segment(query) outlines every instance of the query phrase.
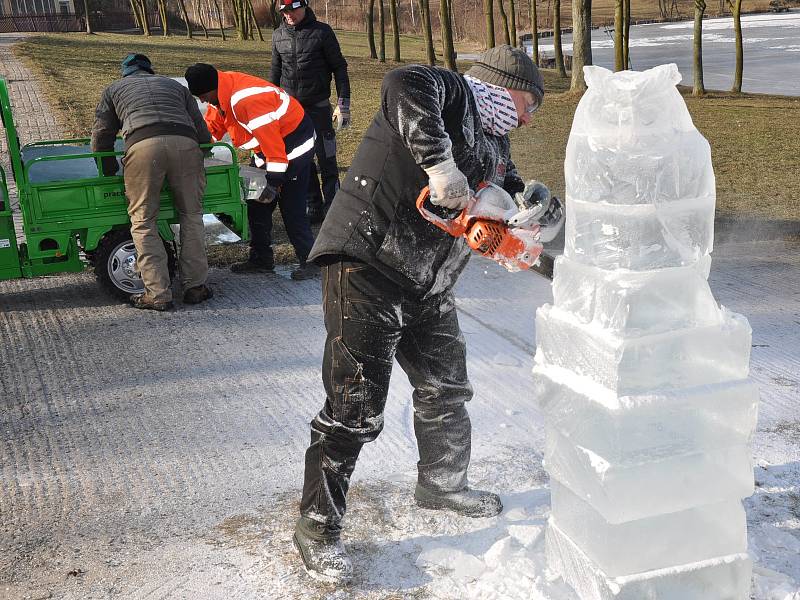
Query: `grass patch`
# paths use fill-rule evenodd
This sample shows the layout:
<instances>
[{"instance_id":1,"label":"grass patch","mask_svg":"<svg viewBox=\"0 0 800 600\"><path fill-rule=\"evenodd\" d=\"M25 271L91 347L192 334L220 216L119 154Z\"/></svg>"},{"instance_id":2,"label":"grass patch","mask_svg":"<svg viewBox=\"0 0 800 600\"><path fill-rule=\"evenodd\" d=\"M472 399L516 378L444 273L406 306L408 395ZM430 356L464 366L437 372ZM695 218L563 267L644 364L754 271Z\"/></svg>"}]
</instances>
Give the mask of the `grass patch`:
<instances>
[{"instance_id":1,"label":"grass patch","mask_svg":"<svg viewBox=\"0 0 800 600\"><path fill-rule=\"evenodd\" d=\"M717 212L722 221L761 221L761 229L773 223L781 231L797 231L800 218L800 187L796 164L800 151L800 98L745 94L711 93L705 98L693 98L685 88L683 94L697 127L710 141L717 180ZM120 59L130 51L147 53L159 73L178 77L193 62L210 62L222 69L239 70L266 77L270 59L270 37L265 43L251 42L133 36L113 34L53 34L29 38L14 49L38 77L68 134L86 135L91 127L94 108L104 87L118 77ZM569 83L548 70L543 70L548 94L531 127L512 133L514 159L523 177L534 177L548 183L559 195L564 192L563 165L566 143L579 96L567 92ZM340 169L348 167L356 148L380 103L379 92L382 75L398 63L369 60L365 34L356 32L337 32L349 65L352 90L353 125L338 136ZM401 50L408 63L425 59L422 39L404 35ZM292 257L291 248L275 248L280 258ZM280 243L282 233L277 219L276 238Z\"/></svg>"}]
</instances>

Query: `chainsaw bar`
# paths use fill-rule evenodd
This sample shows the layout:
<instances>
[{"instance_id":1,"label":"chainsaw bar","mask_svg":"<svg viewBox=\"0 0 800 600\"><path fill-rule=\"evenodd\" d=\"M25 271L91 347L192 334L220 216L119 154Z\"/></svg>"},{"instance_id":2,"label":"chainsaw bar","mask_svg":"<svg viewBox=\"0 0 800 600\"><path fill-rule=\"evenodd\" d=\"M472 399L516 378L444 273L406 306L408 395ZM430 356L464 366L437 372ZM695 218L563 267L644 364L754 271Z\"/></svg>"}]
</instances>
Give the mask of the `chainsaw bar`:
<instances>
[{"instance_id":1,"label":"chainsaw bar","mask_svg":"<svg viewBox=\"0 0 800 600\"><path fill-rule=\"evenodd\" d=\"M529 270L534 272L550 281L553 281L554 257L544 251L540 253L538 262L532 266L531 266Z\"/></svg>"}]
</instances>

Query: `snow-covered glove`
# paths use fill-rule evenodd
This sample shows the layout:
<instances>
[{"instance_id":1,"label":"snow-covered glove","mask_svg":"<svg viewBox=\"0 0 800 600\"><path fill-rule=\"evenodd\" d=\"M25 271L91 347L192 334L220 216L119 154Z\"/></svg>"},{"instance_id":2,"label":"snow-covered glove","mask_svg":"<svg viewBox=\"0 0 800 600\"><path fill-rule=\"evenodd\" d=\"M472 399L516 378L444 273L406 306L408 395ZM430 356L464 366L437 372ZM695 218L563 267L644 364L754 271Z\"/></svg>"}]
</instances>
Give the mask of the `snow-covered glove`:
<instances>
[{"instance_id":1,"label":"snow-covered glove","mask_svg":"<svg viewBox=\"0 0 800 600\"><path fill-rule=\"evenodd\" d=\"M537 223L542 216L547 212L551 204L551 193L548 187L544 184L535 180L531 180L526 183L523 191L514 194L514 201L520 211L508 220L509 224L518 227L526 227Z\"/></svg>"},{"instance_id":2,"label":"snow-covered glove","mask_svg":"<svg viewBox=\"0 0 800 600\"><path fill-rule=\"evenodd\" d=\"M449 158L443 162L425 169L429 179L430 199L432 204L455 210L461 210L468 204L471 194L467 178L458 168L453 158Z\"/></svg>"},{"instance_id":3,"label":"snow-covered glove","mask_svg":"<svg viewBox=\"0 0 800 600\"><path fill-rule=\"evenodd\" d=\"M264 189L261 193L259 197L254 200L260 203L268 204L274 201L277 196L279 192L279 188L274 187L267 182Z\"/></svg>"},{"instance_id":4,"label":"snow-covered glove","mask_svg":"<svg viewBox=\"0 0 800 600\"><path fill-rule=\"evenodd\" d=\"M350 98L339 98L335 109L333 113L333 125L336 131L348 128L351 122L350 105Z\"/></svg>"}]
</instances>

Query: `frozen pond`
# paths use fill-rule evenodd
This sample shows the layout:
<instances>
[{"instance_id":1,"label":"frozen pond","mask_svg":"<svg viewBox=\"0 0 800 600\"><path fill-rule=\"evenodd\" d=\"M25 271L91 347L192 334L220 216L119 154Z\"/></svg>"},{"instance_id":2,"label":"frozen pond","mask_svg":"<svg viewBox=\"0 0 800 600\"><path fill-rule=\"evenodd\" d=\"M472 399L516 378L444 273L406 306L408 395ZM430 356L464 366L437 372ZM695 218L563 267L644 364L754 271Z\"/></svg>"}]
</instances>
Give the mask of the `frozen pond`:
<instances>
[{"instance_id":1,"label":"frozen pond","mask_svg":"<svg viewBox=\"0 0 800 600\"><path fill-rule=\"evenodd\" d=\"M800 96L800 12L794 11L789 13L749 15L742 18L744 53L743 91L750 92ZM682 84L692 86L692 51L693 21L648 24L631 27L630 54L633 69L639 71L664 63L676 62L683 77ZM733 21L731 17L704 20L703 39L704 83L707 89L729 90L732 86L735 63L735 51ZM614 69L613 31L601 28L592 32L593 64ZM540 39L540 51L552 57L553 51L552 38ZM563 51L572 54L572 36L567 34L563 39Z\"/></svg>"}]
</instances>

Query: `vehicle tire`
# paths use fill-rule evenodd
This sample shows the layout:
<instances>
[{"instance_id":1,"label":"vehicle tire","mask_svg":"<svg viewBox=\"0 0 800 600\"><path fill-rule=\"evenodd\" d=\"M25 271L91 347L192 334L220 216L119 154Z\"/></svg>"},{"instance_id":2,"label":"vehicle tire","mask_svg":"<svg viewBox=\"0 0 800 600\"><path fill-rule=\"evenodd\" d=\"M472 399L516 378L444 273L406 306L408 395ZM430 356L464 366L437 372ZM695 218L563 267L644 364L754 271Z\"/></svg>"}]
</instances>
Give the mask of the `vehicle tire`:
<instances>
[{"instance_id":1,"label":"vehicle tire","mask_svg":"<svg viewBox=\"0 0 800 600\"><path fill-rule=\"evenodd\" d=\"M93 253L93 261L96 278L101 285L115 297L127 301L131 295L144 292L144 286L140 275L136 269L136 250L129 230L117 229L111 231L104 236ZM176 270L174 243L164 241L170 278L172 279Z\"/></svg>"}]
</instances>

